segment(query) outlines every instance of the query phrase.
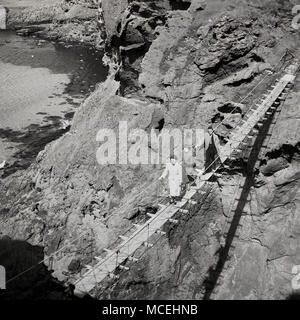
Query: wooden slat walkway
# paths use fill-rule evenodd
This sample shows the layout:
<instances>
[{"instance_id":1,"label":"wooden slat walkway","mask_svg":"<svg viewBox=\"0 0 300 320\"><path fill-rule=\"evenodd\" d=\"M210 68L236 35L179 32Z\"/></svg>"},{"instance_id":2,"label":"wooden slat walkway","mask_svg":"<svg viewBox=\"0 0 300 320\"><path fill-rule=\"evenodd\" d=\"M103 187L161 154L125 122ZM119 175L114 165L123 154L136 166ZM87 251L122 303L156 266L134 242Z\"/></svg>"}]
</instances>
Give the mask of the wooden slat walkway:
<instances>
[{"instance_id":1,"label":"wooden slat walkway","mask_svg":"<svg viewBox=\"0 0 300 320\"><path fill-rule=\"evenodd\" d=\"M238 128L234 130L229 141L220 151L222 155L222 158L226 159L230 157L235 151L235 150L239 149L240 144L244 141L246 137L250 135L252 131L258 122L264 117L266 113L272 106L287 86L295 80L295 76L291 74L287 74L281 78L270 93L269 93L264 100L243 125Z\"/></svg>"},{"instance_id":2,"label":"wooden slat walkway","mask_svg":"<svg viewBox=\"0 0 300 320\"><path fill-rule=\"evenodd\" d=\"M111 251L107 249L107 254L105 258L94 257L98 262L93 266L87 266L88 271L79 279L74 283L75 287L74 293L79 296L89 293L94 287L106 277L114 272L116 268L121 266L128 259L132 258L136 250L140 247L144 245L150 246L149 239L162 228L167 221L173 222L172 217L183 208L206 183L215 173L215 172L205 174L205 180L200 181L196 187L192 188L187 192L182 200L175 205L161 205L161 209L154 215L150 215L150 219L143 225L135 225L136 229L133 234L127 238L121 237L123 241L116 250ZM277 83L274 88L243 125L233 132L231 139L228 142L221 150L222 154L222 159L229 159L235 151L251 132L257 123L265 116L267 112L289 84L294 82L295 77L294 75L299 65L291 65L287 72Z\"/></svg>"}]
</instances>

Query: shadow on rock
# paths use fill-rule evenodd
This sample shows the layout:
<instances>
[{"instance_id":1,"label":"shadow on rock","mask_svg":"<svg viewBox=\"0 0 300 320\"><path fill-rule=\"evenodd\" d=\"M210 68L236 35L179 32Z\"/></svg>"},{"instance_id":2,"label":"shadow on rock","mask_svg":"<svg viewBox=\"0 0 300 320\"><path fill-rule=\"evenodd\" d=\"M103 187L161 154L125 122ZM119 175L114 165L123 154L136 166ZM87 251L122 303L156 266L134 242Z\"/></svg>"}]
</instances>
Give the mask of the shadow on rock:
<instances>
[{"instance_id":1,"label":"shadow on rock","mask_svg":"<svg viewBox=\"0 0 300 320\"><path fill-rule=\"evenodd\" d=\"M0 264L4 266L6 271L6 290L0 291L0 300L27 299L35 300L38 299L62 299L67 300L72 299L72 294L57 280L52 277L50 272L45 265L39 262L43 260L43 248L39 246L32 246L25 241L15 240L6 237L0 240Z\"/></svg>"},{"instance_id":2,"label":"shadow on rock","mask_svg":"<svg viewBox=\"0 0 300 320\"><path fill-rule=\"evenodd\" d=\"M300 300L300 292L298 293L293 293L289 295L286 299L287 300Z\"/></svg>"}]
</instances>

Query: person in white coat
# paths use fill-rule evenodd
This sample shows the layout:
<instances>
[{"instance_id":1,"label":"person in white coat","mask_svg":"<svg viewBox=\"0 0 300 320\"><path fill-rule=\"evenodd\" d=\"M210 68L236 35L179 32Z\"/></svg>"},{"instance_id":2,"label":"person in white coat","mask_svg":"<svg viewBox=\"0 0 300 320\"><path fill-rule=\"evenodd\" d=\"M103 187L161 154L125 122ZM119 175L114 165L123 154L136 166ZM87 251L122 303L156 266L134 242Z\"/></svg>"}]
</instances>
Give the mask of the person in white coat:
<instances>
[{"instance_id":1,"label":"person in white coat","mask_svg":"<svg viewBox=\"0 0 300 320\"><path fill-rule=\"evenodd\" d=\"M183 170L181 164L177 162L176 158L173 156L170 157L170 162L166 164L166 167L161 176L159 180L165 179L168 175L169 188L170 196L170 202L172 203L176 203L176 197L179 197L181 192L181 187L183 180Z\"/></svg>"}]
</instances>

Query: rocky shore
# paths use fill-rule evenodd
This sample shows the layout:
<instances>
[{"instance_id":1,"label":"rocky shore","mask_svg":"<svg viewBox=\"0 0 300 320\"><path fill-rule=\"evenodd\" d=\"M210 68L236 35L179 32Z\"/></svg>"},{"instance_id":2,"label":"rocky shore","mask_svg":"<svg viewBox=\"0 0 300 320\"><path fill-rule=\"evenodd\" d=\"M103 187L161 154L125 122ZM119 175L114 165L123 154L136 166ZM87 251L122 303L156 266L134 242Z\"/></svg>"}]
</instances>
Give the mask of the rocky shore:
<instances>
[{"instance_id":1,"label":"rocky shore","mask_svg":"<svg viewBox=\"0 0 300 320\"><path fill-rule=\"evenodd\" d=\"M158 1L102 0L107 38L106 42L107 56L111 69L110 76L89 97L76 112L70 132L47 146L38 156L35 163L26 171L20 171L0 181L0 235L43 246L45 258L60 250L47 265L54 277L67 283L77 279L81 270L106 248L111 247L119 235L123 233L137 220L146 218L146 211L155 210L163 193L158 187L157 180L163 168L153 165L138 166L128 165L100 166L96 159L97 144L96 137L99 128L116 128L119 121L128 121L131 129L168 128L186 128L216 125L230 113L233 105L238 110L216 131L221 139L226 139L237 120L243 118L250 106L255 104L281 70L295 57L299 56L299 35L291 26L293 1L194 0ZM173 227L167 226L167 236L151 249L146 250L140 261L131 266L130 272L121 272L119 281L108 279L92 293L96 298L125 299L286 299L293 293L291 285L292 267L300 264L300 247L299 182L300 178L299 145L300 140L298 107L300 83L298 78L295 86L284 103L276 121L267 132L262 150L247 164L242 159L218 181L210 182L211 192L196 211L178 217L180 223ZM96 10L89 2L77 4L67 2L36 10L34 14L9 11L9 24L15 28L36 25L37 16L44 29L37 35L63 39L98 44ZM242 180L245 199L237 211L231 210L237 187ZM96 26L86 37L83 30L74 36L74 27L84 28L84 20L89 27ZM230 226L238 216L239 226L233 233L227 233ZM60 30L66 30L70 26L70 32L60 36ZM226 253L223 248L231 243L230 251ZM120 9L111 20L115 7ZM78 9L79 4L85 8L84 13Z\"/></svg>"},{"instance_id":2,"label":"rocky shore","mask_svg":"<svg viewBox=\"0 0 300 320\"><path fill-rule=\"evenodd\" d=\"M97 18L98 14L97 6L91 1L60 1L56 0L52 1L23 1L23 2L7 0L4 5L7 9L7 29L14 30L19 34L25 36L34 36L51 40L72 43L79 43L85 45L89 45L100 48L104 45Z\"/></svg>"}]
</instances>

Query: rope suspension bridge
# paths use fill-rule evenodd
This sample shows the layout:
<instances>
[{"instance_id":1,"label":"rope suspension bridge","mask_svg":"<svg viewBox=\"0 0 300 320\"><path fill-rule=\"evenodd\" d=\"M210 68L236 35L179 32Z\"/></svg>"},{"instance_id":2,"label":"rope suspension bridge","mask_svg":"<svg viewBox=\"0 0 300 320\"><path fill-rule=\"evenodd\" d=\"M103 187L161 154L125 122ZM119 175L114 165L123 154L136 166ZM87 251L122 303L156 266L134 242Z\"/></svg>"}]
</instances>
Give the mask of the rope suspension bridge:
<instances>
[{"instance_id":1,"label":"rope suspension bridge","mask_svg":"<svg viewBox=\"0 0 300 320\"><path fill-rule=\"evenodd\" d=\"M265 94L260 102L250 108L236 128L231 130L230 136L227 142L224 146L219 146L219 155L202 174L199 178L196 185L191 185L180 202L175 205L166 205L164 201L159 205L159 209L155 214L147 213L148 219L145 223L135 224L124 234L119 236L118 243L113 249L104 249L102 253L93 257L92 262L84 267L82 271L72 283L75 287L74 294L78 296L83 296L90 293L96 286L106 278L118 278L118 272L122 271L125 272L129 270L129 262L137 262L140 257L137 253L139 248L151 248L167 233L162 229L166 223L175 224L179 222L177 215L188 213L190 209L199 205L206 200L212 189L210 183L211 178L221 178L223 171L229 169L231 164L242 157L242 155L248 152L254 138L257 137L268 124L281 105L281 101L285 100L288 91L293 85L299 66L299 61L295 59L284 71L279 67L276 73L283 75L272 85L272 89ZM8 284L28 272L32 270L39 265L52 261L54 257L62 253L64 249L87 235L86 231L80 236L51 254L37 264L28 269L23 271L7 281ZM244 100L269 76L267 75L259 82L243 100ZM225 117L214 130L226 120ZM226 247L232 246L230 240ZM207 296L211 295L213 291L210 291Z\"/></svg>"},{"instance_id":2,"label":"rope suspension bridge","mask_svg":"<svg viewBox=\"0 0 300 320\"><path fill-rule=\"evenodd\" d=\"M86 272L78 279L74 283L75 289L74 294L80 296L90 293L96 285L102 281L108 276L113 277L118 277L113 273L117 268L126 271L130 269L126 264L127 261L136 262L135 252L142 246L150 248L154 245L151 241L157 235L163 235L166 233L161 229L167 222L177 224L179 220L173 219L176 213L189 213L189 206L196 206L199 200L194 199L196 195L204 195L208 192L206 186L208 181L214 176L218 178L222 176L220 169L228 168L228 163L237 159L247 149L253 138L259 134L260 130L271 116L275 113L280 101L285 99L288 90L293 84L298 67L298 61L296 61L285 70L285 74L280 78L264 96L262 102L256 105L249 110L247 119L242 119L242 124L233 131L228 141L224 146L220 146L220 153L217 159L220 163L217 168L208 173L204 172L196 186L191 186L180 202L175 205L171 205L159 204L160 208L156 214L147 213L149 219L145 224L134 224L135 231L129 236L119 236L121 242L115 250L105 249L105 257L94 257L95 264L86 266Z\"/></svg>"}]
</instances>

